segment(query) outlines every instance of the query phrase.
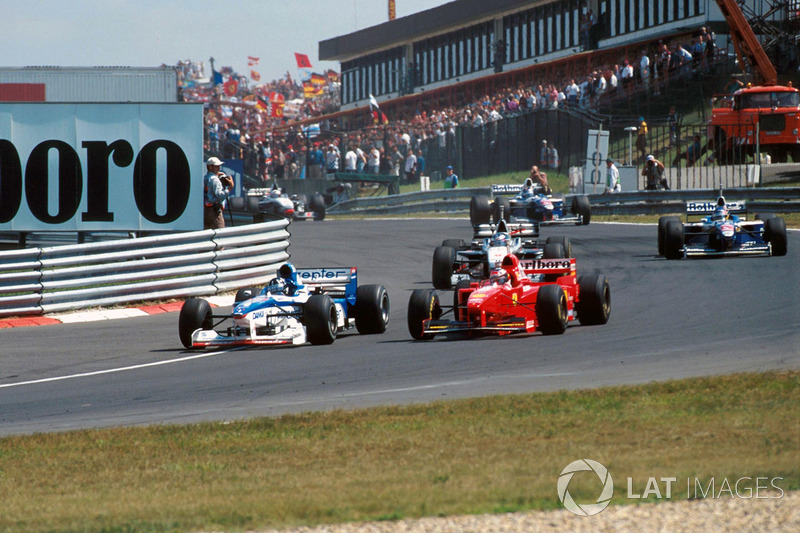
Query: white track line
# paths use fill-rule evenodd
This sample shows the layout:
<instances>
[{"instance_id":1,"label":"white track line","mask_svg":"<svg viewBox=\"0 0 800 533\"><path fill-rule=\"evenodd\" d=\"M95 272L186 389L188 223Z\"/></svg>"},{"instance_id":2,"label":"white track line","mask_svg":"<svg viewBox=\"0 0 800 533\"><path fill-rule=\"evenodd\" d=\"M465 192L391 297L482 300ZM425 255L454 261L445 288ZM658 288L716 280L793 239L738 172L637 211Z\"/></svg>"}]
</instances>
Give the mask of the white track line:
<instances>
[{"instance_id":1,"label":"white track line","mask_svg":"<svg viewBox=\"0 0 800 533\"><path fill-rule=\"evenodd\" d=\"M176 363L205 358L237 350L241 350L241 347L226 350L199 354L180 358L143 364L96 371L41 379L0 385L0 389L29 385L61 381L84 377L89 377L135 370L151 367L161 366Z\"/></svg>"}]
</instances>

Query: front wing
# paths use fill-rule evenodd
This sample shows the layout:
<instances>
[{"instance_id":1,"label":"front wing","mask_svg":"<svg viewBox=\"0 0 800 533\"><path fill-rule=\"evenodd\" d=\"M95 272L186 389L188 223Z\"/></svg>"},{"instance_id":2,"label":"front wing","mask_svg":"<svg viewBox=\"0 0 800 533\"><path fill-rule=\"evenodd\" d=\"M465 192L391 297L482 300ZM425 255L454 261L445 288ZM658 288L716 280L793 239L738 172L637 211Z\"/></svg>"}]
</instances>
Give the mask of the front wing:
<instances>
[{"instance_id":1,"label":"front wing","mask_svg":"<svg viewBox=\"0 0 800 533\"><path fill-rule=\"evenodd\" d=\"M461 333L492 333L501 334L534 332L536 329L536 325L533 319L521 317L509 317L502 321L484 326L477 325L466 321L443 320L429 319L423 321L423 334L436 334L460 332Z\"/></svg>"},{"instance_id":2,"label":"front wing","mask_svg":"<svg viewBox=\"0 0 800 533\"><path fill-rule=\"evenodd\" d=\"M258 334L253 328L231 327L224 331L198 329L192 335L192 348L219 346L277 345L302 344L306 343L306 332L304 326L299 324L287 327L279 332L270 335Z\"/></svg>"}]
</instances>

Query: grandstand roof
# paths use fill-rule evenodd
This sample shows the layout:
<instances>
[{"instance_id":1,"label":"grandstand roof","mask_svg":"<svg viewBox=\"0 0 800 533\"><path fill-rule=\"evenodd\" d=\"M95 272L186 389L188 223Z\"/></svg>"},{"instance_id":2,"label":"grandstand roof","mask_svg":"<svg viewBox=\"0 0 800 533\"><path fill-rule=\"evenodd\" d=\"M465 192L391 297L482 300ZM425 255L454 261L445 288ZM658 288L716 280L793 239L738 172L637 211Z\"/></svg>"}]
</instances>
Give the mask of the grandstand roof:
<instances>
[{"instance_id":1,"label":"grandstand roof","mask_svg":"<svg viewBox=\"0 0 800 533\"><path fill-rule=\"evenodd\" d=\"M489 2L485 0L455 0L444 5L370 27L345 35L319 42L319 60L327 60L340 61L363 55L379 49L384 49L424 37L438 34L451 29L480 22L547 2L543 0L493 0Z\"/></svg>"}]
</instances>

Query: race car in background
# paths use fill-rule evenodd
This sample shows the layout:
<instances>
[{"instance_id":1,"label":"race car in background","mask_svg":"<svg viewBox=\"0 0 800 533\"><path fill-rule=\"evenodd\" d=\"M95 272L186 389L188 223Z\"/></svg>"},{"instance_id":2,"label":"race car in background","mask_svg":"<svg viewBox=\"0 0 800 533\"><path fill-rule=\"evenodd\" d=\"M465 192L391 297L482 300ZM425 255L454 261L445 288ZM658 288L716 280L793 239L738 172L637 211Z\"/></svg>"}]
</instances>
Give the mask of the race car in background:
<instances>
[{"instance_id":1,"label":"race car in background","mask_svg":"<svg viewBox=\"0 0 800 533\"><path fill-rule=\"evenodd\" d=\"M389 319L389 299L386 289L381 285L357 286L357 269L353 267L297 269L288 263L281 266L276 277L261 289L241 289L236 293L231 314L215 315L208 301L192 297L185 301L179 314L179 337L185 348L201 348L213 346L228 346L298 344L310 343L316 345L332 343L340 332L356 328L360 334L377 334L385 332Z\"/></svg>"},{"instance_id":2,"label":"race car in background","mask_svg":"<svg viewBox=\"0 0 800 533\"><path fill-rule=\"evenodd\" d=\"M567 224L588 225L591 219L591 208L587 195L574 195L567 211L564 199L545 194L541 186L527 178L522 185L507 184L503 185L492 185L493 203L488 196L482 195L472 197L470 205L470 220L473 225L489 223L490 219L496 223L503 218L510 223L526 222L541 225ZM510 199L505 196L510 194L516 195Z\"/></svg>"},{"instance_id":3,"label":"race car in background","mask_svg":"<svg viewBox=\"0 0 800 533\"><path fill-rule=\"evenodd\" d=\"M685 224L676 216L660 217L658 225L658 252L668 259L678 259L695 256L754 255L772 255L781 256L787 254L787 234L785 222L782 218L771 215L761 215L752 220L747 220L745 204L740 202L727 202L720 192L716 202L687 202ZM690 221L693 216L701 217L699 221Z\"/></svg>"},{"instance_id":4,"label":"race car in background","mask_svg":"<svg viewBox=\"0 0 800 533\"><path fill-rule=\"evenodd\" d=\"M545 335L562 334L570 321L577 319L584 325L605 324L610 316L610 291L608 281L604 276L597 275L576 277L576 259L570 258L532 260L527 268L523 268L522 262L515 254L508 254L502 259L500 267L493 270L488 279L477 282L460 282L453 293L453 306L443 305L437 290L425 289L414 290L409 301L407 318L409 331L413 339L426 340L443 333L458 333L470 335L529 333L540 331Z\"/></svg>"},{"instance_id":5,"label":"race car in background","mask_svg":"<svg viewBox=\"0 0 800 533\"><path fill-rule=\"evenodd\" d=\"M324 220L326 215L326 205L323 196L319 194L313 194L310 200L303 194L290 196L282 189L274 185L270 188L248 190L248 196L258 196L258 214L266 214L279 216L297 221L310 219L319 220Z\"/></svg>"},{"instance_id":6,"label":"race car in background","mask_svg":"<svg viewBox=\"0 0 800 533\"><path fill-rule=\"evenodd\" d=\"M434 249L432 268L432 282L436 289L449 289L464 280L478 280L487 279L492 269L498 267L505 256L513 252L526 266L532 259L572 257L571 243L567 237L548 237L543 247L538 244L538 227L534 224L517 224L512 231L503 219L495 225L483 224L475 226L473 239L470 243L457 239L445 239L442 244Z\"/></svg>"}]
</instances>

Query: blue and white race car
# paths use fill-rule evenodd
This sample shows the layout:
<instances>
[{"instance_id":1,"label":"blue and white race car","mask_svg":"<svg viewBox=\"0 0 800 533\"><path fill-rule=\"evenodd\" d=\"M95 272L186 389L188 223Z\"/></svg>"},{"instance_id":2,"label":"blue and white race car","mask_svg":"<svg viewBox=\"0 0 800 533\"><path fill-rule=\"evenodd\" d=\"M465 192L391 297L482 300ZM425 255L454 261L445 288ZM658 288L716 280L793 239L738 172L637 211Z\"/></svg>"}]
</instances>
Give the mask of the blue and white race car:
<instances>
[{"instance_id":1,"label":"blue and white race car","mask_svg":"<svg viewBox=\"0 0 800 533\"><path fill-rule=\"evenodd\" d=\"M470 204L470 220L473 225L489 223L490 219L496 223L503 219L511 224L520 223L531 223L541 225L567 224L588 225L591 219L591 208L587 195L577 195L572 197L568 211L564 199L545 194L541 186L527 178L522 185L508 184L504 185L492 184L492 193L494 201L490 202L489 197L484 195L473 197ZM516 195L510 199L503 195Z\"/></svg>"},{"instance_id":2,"label":"blue and white race car","mask_svg":"<svg viewBox=\"0 0 800 533\"><path fill-rule=\"evenodd\" d=\"M659 254L669 259L677 259L694 256L752 255L761 254L781 256L787 254L787 235L785 223L782 218L769 215L763 215L753 220L747 220L745 204L738 202L727 202L721 193L716 202L688 202L686 208L687 222L683 224L677 216L660 217L658 227L658 242ZM700 220L691 222L689 216L701 216Z\"/></svg>"},{"instance_id":3,"label":"blue and white race car","mask_svg":"<svg viewBox=\"0 0 800 533\"><path fill-rule=\"evenodd\" d=\"M179 317L179 334L182 344L187 348L201 348L215 346L305 344L331 344L340 332L355 328L362 334L376 334L385 332L389 319L389 296L383 285L357 286L357 271L356 267L342 268L319 268L297 269L288 263L281 266L276 276L262 289L240 289L235 296L231 314L215 315L208 301L192 297L184 302ZM221 328L220 324L229 320L233 322Z\"/></svg>"}]
</instances>

